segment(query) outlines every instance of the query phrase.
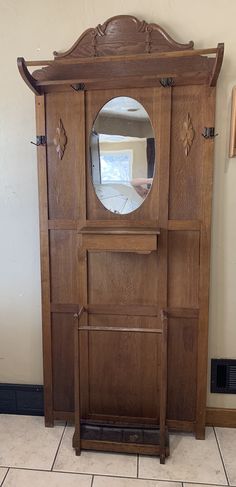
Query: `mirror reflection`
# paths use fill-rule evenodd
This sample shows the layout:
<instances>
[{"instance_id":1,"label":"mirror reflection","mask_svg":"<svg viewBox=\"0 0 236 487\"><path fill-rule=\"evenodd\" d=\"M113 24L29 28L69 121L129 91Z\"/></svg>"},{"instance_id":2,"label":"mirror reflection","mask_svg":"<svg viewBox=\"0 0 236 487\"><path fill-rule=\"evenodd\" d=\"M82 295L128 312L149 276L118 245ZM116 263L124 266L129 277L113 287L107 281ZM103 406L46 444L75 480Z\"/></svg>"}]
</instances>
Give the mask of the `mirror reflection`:
<instances>
[{"instance_id":1,"label":"mirror reflection","mask_svg":"<svg viewBox=\"0 0 236 487\"><path fill-rule=\"evenodd\" d=\"M152 126L148 114L142 105L134 99L129 97L116 97L105 104L96 117L90 137L90 148L93 184L98 198L107 209L114 213L125 214L132 212L141 205L149 193L153 180L155 160L155 141Z\"/></svg>"}]
</instances>

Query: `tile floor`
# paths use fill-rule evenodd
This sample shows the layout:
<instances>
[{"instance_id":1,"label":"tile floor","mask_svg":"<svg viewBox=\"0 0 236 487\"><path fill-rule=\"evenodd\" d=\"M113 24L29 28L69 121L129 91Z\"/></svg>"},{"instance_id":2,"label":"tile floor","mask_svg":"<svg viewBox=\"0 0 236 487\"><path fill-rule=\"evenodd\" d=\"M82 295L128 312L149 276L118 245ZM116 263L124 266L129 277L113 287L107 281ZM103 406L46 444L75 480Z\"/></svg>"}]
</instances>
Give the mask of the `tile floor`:
<instances>
[{"instance_id":1,"label":"tile floor","mask_svg":"<svg viewBox=\"0 0 236 487\"><path fill-rule=\"evenodd\" d=\"M192 435L184 434L171 434L170 439L170 445L171 455L167 460L165 465L160 465L159 458L133 455L114 454L95 452L82 452L81 457L76 457L71 445L73 427L59 424L53 428L45 428L43 418L26 416L0 415L0 487L46 487L100 487L197 487L236 486L236 429L216 428L207 428L206 441L195 440Z\"/></svg>"}]
</instances>

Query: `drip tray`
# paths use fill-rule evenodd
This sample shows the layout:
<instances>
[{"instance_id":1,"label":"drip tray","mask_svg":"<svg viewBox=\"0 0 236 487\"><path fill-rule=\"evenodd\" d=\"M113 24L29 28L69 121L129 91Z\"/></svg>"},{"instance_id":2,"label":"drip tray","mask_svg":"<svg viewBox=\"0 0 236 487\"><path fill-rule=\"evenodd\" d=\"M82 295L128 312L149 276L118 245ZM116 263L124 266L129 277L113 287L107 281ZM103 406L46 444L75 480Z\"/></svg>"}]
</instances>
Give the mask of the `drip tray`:
<instances>
[{"instance_id":1,"label":"drip tray","mask_svg":"<svg viewBox=\"0 0 236 487\"><path fill-rule=\"evenodd\" d=\"M82 449L89 450L95 450L119 452L150 454L159 455L160 453L160 432L159 428L142 428L138 427L110 426L105 426L93 424L81 424L80 433L80 439L81 443L77 441L77 434L74 435L73 445L76 449L80 445ZM165 432L165 456L169 456L169 440L168 431L166 427Z\"/></svg>"}]
</instances>

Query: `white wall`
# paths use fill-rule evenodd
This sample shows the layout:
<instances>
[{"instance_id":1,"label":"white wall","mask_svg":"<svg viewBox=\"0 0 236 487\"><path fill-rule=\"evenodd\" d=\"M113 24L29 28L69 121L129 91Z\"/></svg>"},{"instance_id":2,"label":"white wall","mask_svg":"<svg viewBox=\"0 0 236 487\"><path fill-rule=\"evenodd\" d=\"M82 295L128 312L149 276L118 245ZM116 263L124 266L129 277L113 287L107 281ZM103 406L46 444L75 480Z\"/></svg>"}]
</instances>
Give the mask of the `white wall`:
<instances>
[{"instance_id":1,"label":"white wall","mask_svg":"<svg viewBox=\"0 0 236 487\"><path fill-rule=\"evenodd\" d=\"M231 89L236 82L236 33L235 29L236 1L208 0L131 0L101 0L97 2L85 0L42 0L38 3L31 0L0 0L1 65L0 88L0 217L1 227L0 250L0 382L42 383L41 316L40 305L39 244L37 194L36 150L29 142L35 138L34 96L20 78L16 66L16 56L23 56L27 59L51 59L53 50L64 50L70 47L85 29L103 22L109 17L118 14L132 14L149 22L160 23L177 41L184 42L194 39L196 48L213 47L223 40L226 48L224 64L218 84L216 130L219 134L215 146L215 177L213 211L212 266L210 316L210 333L209 356L236 358L236 352L236 202L236 159L227 159L228 145ZM236 407L235 395L208 395L208 405Z\"/></svg>"}]
</instances>

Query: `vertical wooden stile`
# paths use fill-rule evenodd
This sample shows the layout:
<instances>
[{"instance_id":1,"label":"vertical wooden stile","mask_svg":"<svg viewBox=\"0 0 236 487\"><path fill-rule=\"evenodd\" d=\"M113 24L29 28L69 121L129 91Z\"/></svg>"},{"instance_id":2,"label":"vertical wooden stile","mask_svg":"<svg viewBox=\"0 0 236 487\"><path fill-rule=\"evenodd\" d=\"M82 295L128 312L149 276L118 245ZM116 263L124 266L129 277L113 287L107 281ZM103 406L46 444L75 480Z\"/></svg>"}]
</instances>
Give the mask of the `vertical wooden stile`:
<instances>
[{"instance_id":1,"label":"vertical wooden stile","mask_svg":"<svg viewBox=\"0 0 236 487\"><path fill-rule=\"evenodd\" d=\"M160 463L165 463L166 451L166 419L167 397L167 344L168 346L167 338L168 340L167 318L162 311L162 324L161 347L161 376L160 399Z\"/></svg>"},{"instance_id":2,"label":"vertical wooden stile","mask_svg":"<svg viewBox=\"0 0 236 487\"><path fill-rule=\"evenodd\" d=\"M157 259L159 259L159 295L157 299L158 306L161 306L158 319L162 321L161 350L161 367L160 390L160 462L165 463L165 459L166 419L167 395L167 321L163 314L162 310L167 308L168 290L168 206L169 184L170 147L171 119L171 102L172 88L163 88L160 93L161 113L160 139L159 168L159 224L161 231L159 239Z\"/></svg>"},{"instance_id":3,"label":"vertical wooden stile","mask_svg":"<svg viewBox=\"0 0 236 487\"><path fill-rule=\"evenodd\" d=\"M53 426L53 394L52 371L52 347L51 324L50 301L50 271L49 264L50 260L49 255L48 217L48 199L47 176L47 152L46 145L41 145L37 147L38 170L39 202L40 234L41 266L42 314L43 336L44 373L44 394L45 426ZM36 96L36 129L37 135L41 135L46 136L45 105L45 96Z\"/></svg>"},{"instance_id":4,"label":"vertical wooden stile","mask_svg":"<svg viewBox=\"0 0 236 487\"><path fill-rule=\"evenodd\" d=\"M80 340L79 323L79 319L78 314L75 314L74 317L75 322L74 327L74 371L75 375L74 384L75 409L75 429L73 437L73 446L76 452L76 455L80 455L81 449L81 440L80 421L81 417L80 408L80 350Z\"/></svg>"},{"instance_id":5,"label":"vertical wooden stile","mask_svg":"<svg viewBox=\"0 0 236 487\"><path fill-rule=\"evenodd\" d=\"M170 141L171 119L171 100L172 88L162 88L160 94L161 113L160 132L160 139L159 143L160 147L158 154L160 159L156 161L159 173L159 205L158 224L160 228L160 234L158 244L158 250L157 257L159 260L159 294L157 297L158 306L160 307L159 311L167 307L167 284L168 262L168 212L169 190L169 176L170 154Z\"/></svg>"},{"instance_id":6,"label":"vertical wooden stile","mask_svg":"<svg viewBox=\"0 0 236 487\"><path fill-rule=\"evenodd\" d=\"M81 226L85 223L86 219L86 139L85 126L86 128L85 121L85 97L86 95L84 91L80 91L75 94L79 98L80 116L80 122L81 120L80 129L78 132L78 141L79 151L77 163L78 180L79 200L78 202L79 206L78 210L79 226Z\"/></svg>"},{"instance_id":7,"label":"vertical wooden stile","mask_svg":"<svg viewBox=\"0 0 236 487\"><path fill-rule=\"evenodd\" d=\"M207 384L208 341L209 298L210 268L210 253L211 231L212 185L213 187L213 166L214 144L214 139L206 139L204 142L204 153L202 173L201 223L200 242L200 267L199 290L199 314L198 337L198 354L197 377L197 393L196 416L196 438L200 439L204 439L205 435L206 404ZM214 127L215 117L215 88L210 88L205 86L205 100L203 114L203 126L210 127Z\"/></svg>"}]
</instances>

